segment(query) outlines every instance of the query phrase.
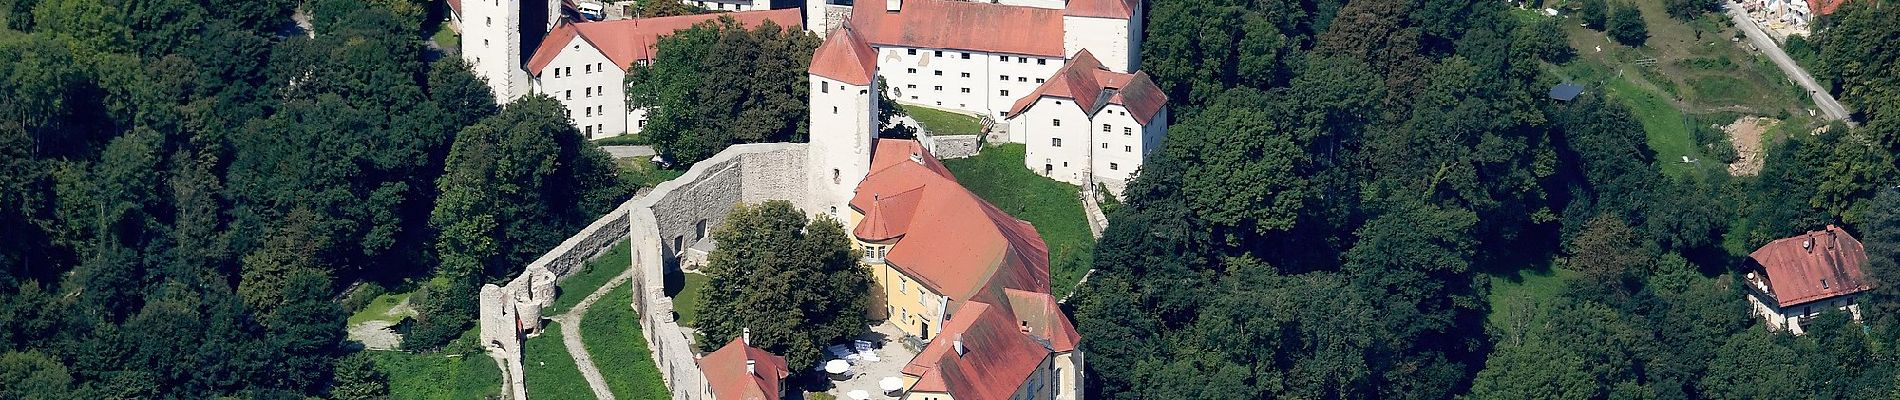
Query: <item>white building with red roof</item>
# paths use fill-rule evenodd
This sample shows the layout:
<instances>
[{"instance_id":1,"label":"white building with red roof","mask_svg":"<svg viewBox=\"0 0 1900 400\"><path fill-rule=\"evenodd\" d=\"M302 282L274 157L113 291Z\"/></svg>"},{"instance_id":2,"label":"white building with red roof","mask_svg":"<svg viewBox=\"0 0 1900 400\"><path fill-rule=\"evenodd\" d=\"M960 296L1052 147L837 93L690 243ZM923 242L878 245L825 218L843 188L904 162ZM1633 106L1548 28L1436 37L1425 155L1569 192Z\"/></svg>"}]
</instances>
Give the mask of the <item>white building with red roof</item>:
<instances>
[{"instance_id":1,"label":"white building with red roof","mask_svg":"<svg viewBox=\"0 0 1900 400\"><path fill-rule=\"evenodd\" d=\"M1079 333L1051 295L1048 248L1036 229L968 191L919 141L877 139L876 98L879 51L853 28L833 29L815 54L810 69L810 141L806 153L809 212L831 215L844 222L874 279L872 316L928 344L903 367L904 399L1070 399L1081 396L1083 361Z\"/></svg>"},{"instance_id":2,"label":"white building with red roof","mask_svg":"<svg viewBox=\"0 0 1900 400\"><path fill-rule=\"evenodd\" d=\"M1113 193L1119 194L1148 156L1158 149L1165 135L1168 122L1167 96L1144 72L1122 73L1108 70L1085 48L1048 81L1015 102L1007 120L1012 141L1026 144L1025 166L1039 174L1061 181L1086 187L1100 182Z\"/></svg>"},{"instance_id":3,"label":"white building with red roof","mask_svg":"<svg viewBox=\"0 0 1900 400\"><path fill-rule=\"evenodd\" d=\"M1755 313L1766 321L1771 330L1786 329L1795 334L1802 334L1801 322L1832 309L1847 313L1855 322L1861 319L1858 296L1872 288L1862 268L1868 258L1860 241L1836 226L1830 225L1824 229L1773 241L1750 254L1744 266L1750 271L1746 276L1749 286L1747 299Z\"/></svg>"}]
</instances>

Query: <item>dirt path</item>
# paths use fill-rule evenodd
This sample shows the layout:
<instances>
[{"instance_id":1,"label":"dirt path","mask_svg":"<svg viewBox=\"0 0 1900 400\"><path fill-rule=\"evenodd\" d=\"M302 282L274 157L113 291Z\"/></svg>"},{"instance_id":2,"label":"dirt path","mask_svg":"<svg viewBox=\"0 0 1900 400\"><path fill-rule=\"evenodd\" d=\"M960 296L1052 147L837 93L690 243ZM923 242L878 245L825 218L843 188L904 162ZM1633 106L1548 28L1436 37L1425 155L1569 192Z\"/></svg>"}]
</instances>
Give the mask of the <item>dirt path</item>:
<instances>
[{"instance_id":1,"label":"dirt path","mask_svg":"<svg viewBox=\"0 0 1900 400\"><path fill-rule=\"evenodd\" d=\"M629 268L586 297L567 312L553 318L555 322L563 325L562 334L563 343L590 387L599 400L614 400L615 398L607 386L602 375L587 351L582 340L580 323L586 312L595 302L620 285L629 281L636 270Z\"/></svg>"},{"instance_id":2,"label":"dirt path","mask_svg":"<svg viewBox=\"0 0 1900 400\"><path fill-rule=\"evenodd\" d=\"M1728 170L1732 176L1750 176L1758 174L1762 168L1764 159L1763 154L1762 136L1770 129L1779 124L1778 120L1759 117L1742 117L1733 123L1722 127L1736 150L1738 157L1736 162L1728 165Z\"/></svg>"}]
</instances>

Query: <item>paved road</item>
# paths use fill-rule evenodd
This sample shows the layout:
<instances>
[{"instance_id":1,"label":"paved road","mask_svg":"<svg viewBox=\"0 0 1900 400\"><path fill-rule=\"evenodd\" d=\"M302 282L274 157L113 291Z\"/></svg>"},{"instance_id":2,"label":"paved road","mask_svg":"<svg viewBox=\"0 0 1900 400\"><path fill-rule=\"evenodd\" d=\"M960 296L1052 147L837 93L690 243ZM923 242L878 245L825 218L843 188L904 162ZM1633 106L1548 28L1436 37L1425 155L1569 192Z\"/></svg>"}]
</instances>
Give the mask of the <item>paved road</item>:
<instances>
[{"instance_id":1,"label":"paved road","mask_svg":"<svg viewBox=\"0 0 1900 400\"><path fill-rule=\"evenodd\" d=\"M629 268L578 303L564 314L554 317L555 321L563 325L562 334L563 343L586 381L599 400L615 400L614 395L610 392L598 367L591 359L591 355L585 347L581 334L581 320L592 305L610 291L625 283L630 281L636 270ZM613 306L624 306L622 303Z\"/></svg>"},{"instance_id":2,"label":"paved road","mask_svg":"<svg viewBox=\"0 0 1900 400\"><path fill-rule=\"evenodd\" d=\"M615 158L650 157L656 154L655 150L650 146L639 145L637 146L602 146L601 148Z\"/></svg>"},{"instance_id":3,"label":"paved road","mask_svg":"<svg viewBox=\"0 0 1900 400\"><path fill-rule=\"evenodd\" d=\"M1734 24L1743 31L1752 43L1765 54L1791 79L1809 92L1814 102L1828 119L1844 121L1851 125L1855 124L1850 118L1851 112L1834 98L1827 90L1816 82L1809 73L1791 59L1767 33L1750 18L1746 14L1741 7L1729 2L1726 13L1734 20Z\"/></svg>"}]
</instances>

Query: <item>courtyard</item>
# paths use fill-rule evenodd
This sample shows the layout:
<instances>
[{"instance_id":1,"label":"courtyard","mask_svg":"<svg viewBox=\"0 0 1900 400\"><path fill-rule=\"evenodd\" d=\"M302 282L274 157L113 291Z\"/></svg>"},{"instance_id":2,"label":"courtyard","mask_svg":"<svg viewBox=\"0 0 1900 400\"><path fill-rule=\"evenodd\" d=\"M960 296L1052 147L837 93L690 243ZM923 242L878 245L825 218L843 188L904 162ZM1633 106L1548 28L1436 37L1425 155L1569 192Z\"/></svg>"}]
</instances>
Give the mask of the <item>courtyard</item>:
<instances>
[{"instance_id":1,"label":"courtyard","mask_svg":"<svg viewBox=\"0 0 1900 400\"><path fill-rule=\"evenodd\" d=\"M859 360L853 361L851 367L844 380L834 380L830 388L824 392L839 399L850 399L849 394L854 391L860 391L870 395L870 399L890 399L879 386L880 381L889 378L902 379L902 368L918 354L904 344L903 333L894 325L884 323L872 327L871 331L859 337L858 340L870 342L872 348L871 352L877 356L877 361L868 361L868 358L860 356ZM828 353L826 359L836 359Z\"/></svg>"}]
</instances>

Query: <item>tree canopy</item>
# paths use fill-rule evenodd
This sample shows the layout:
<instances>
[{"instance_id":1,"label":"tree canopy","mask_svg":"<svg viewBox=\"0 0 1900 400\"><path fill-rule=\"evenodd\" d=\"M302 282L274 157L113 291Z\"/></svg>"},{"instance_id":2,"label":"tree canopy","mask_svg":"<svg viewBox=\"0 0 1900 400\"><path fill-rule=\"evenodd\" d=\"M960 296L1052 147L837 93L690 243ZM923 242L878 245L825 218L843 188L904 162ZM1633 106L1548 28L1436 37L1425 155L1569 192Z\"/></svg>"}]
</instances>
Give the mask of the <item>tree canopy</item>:
<instances>
[{"instance_id":1,"label":"tree canopy","mask_svg":"<svg viewBox=\"0 0 1900 400\"><path fill-rule=\"evenodd\" d=\"M851 248L850 239L839 223L826 217L810 220L790 202L778 200L752 205L739 205L711 235L718 247L709 256L704 272L709 279L701 298L696 329L707 338L699 342L703 351L714 350L749 330L752 345L785 356L794 369L818 364L823 347L863 334L871 281L868 271L858 263L858 253Z\"/></svg>"},{"instance_id":2,"label":"tree canopy","mask_svg":"<svg viewBox=\"0 0 1900 400\"><path fill-rule=\"evenodd\" d=\"M808 87L806 70L820 39L799 29L786 29L768 21L749 29L730 17L721 17L659 39L657 45L659 57L650 65L635 65L627 77L629 106L648 109L647 122L640 134L650 138L661 155L680 165L688 165L711 156L733 143L803 141L807 136Z\"/></svg>"}]
</instances>

